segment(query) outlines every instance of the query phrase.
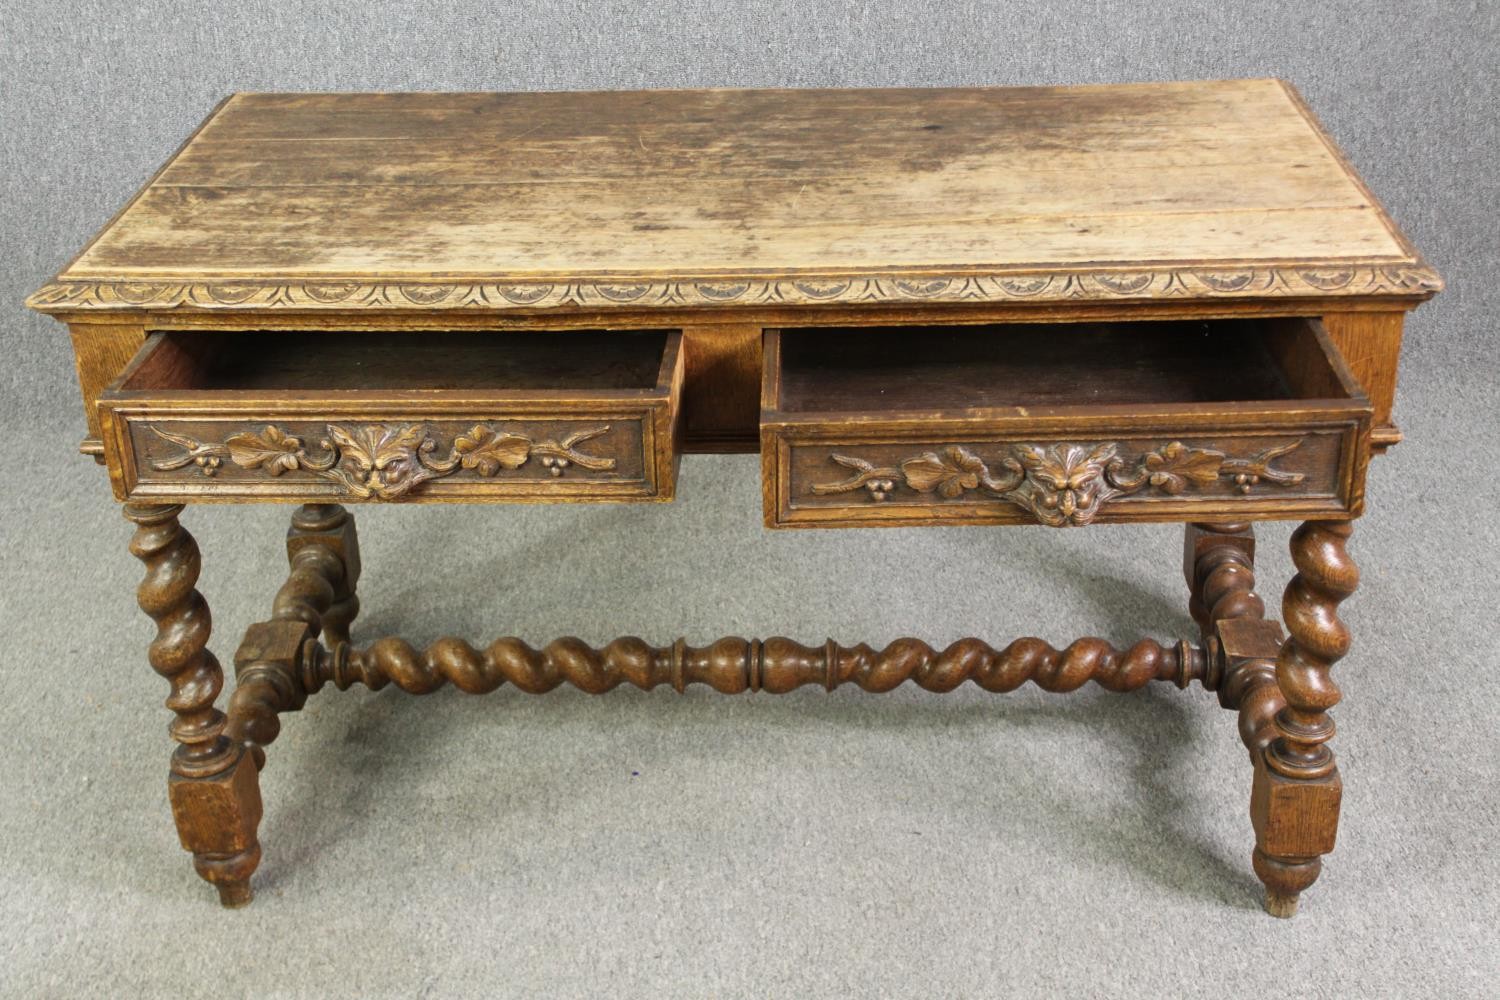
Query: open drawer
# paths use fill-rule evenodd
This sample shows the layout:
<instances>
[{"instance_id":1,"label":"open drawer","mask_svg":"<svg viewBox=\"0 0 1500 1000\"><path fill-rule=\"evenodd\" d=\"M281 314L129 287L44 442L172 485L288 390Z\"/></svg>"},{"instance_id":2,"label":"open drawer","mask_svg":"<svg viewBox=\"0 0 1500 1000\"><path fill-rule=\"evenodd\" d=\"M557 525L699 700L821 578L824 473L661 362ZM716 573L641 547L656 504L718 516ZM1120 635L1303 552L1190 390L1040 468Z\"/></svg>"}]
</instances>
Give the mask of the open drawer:
<instances>
[{"instance_id":1,"label":"open drawer","mask_svg":"<svg viewBox=\"0 0 1500 1000\"><path fill-rule=\"evenodd\" d=\"M389 332L252 330L155 332L98 402L107 463L118 498L170 502L228 500L323 501L608 501L669 500L674 495L682 361L678 331L651 330Z\"/></svg>"},{"instance_id":2,"label":"open drawer","mask_svg":"<svg viewBox=\"0 0 1500 1000\"><path fill-rule=\"evenodd\" d=\"M1207 322L1135 322L879 328L809 328L766 331L761 429L765 520L770 527L1042 523L1058 527L1110 521L1349 517L1360 514L1372 409L1318 320L1260 319Z\"/></svg>"}]
</instances>

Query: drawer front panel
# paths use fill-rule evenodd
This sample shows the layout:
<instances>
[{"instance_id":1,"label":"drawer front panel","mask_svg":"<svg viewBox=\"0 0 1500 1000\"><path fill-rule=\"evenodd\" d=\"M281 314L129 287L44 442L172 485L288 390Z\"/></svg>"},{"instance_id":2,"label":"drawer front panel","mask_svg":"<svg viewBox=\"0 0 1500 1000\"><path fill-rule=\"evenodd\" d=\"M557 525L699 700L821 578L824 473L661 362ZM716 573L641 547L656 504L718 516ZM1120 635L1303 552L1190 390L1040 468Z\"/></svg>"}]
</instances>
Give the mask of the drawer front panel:
<instances>
[{"instance_id":1,"label":"drawer front panel","mask_svg":"<svg viewBox=\"0 0 1500 1000\"><path fill-rule=\"evenodd\" d=\"M104 409L106 450L119 495L124 499L183 501L264 499L349 502L657 499L671 496L670 422L664 408L580 415L528 414L497 418L480 413L407 416L363 411L358 417L249 414L170 414L115 405ZM658 456L658 422L668 442L664 463Z\"/></svg>"},{"instance_id":2,"label":"drawer front panel","mask_svg":"<svg viewBox=\"0 0 1500 1000\"><path fill-rule=\"evenodd\" d=\"M871 431L840 437L824 428L768 427L764 436L768 524L774 527L927 524L1040 524L1062 527L1108 522L1357 515L1362 504L1362 461L1368 421L1299 428L1153 432L1136 426L1118 434L1101 427L1041 434L969 430L916 437Z\"/></svg>"}]
</instances>

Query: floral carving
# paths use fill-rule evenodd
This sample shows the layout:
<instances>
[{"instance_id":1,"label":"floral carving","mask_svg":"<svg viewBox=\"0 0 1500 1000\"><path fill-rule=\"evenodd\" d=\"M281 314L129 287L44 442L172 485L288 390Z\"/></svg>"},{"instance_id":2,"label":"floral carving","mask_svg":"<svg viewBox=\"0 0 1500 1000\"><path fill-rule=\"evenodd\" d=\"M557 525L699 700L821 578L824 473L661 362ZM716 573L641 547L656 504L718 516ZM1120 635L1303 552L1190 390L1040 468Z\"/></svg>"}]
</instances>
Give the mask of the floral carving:
<instances>
[{"instance_id":1,"label":"floral carving","mask_svg":"<svg viewBox=\"0 0 1500 1000\"><path fill-rule=\"evenodd\" d=\"M553 285L548 284L505 284L496 286L501 295L510 302L523 305L530 304L540 301L553 292Z\"/></svg>"},{"instance_id":2,"label":"floral carving","mask_svg":"<svg viewBox=\"0 0 1500 1000\"><path fill-rule=\"evenodd\" d=\"M940 294L948 289L952 283L952 279L942 278L927 279L907 278L898 278L893 280L899 291L915 298L925 298Z\"/></svg>"},{"instance_id":3,"label":"floral carving","mask_svg":"<svg viewBox=\"0 0 1500 1000\"><path fill-rule=\"evenodd\" d=\"M1095 280L1101 285L1110 291L1121 294L1130 294L1139 292L1149 287L1154 277L1151 273L1125 274L1110 272L1101 272L1094 275Z\"/></svg>"},{"instance_id":4,"label":"floral carving","mask_svg":"<svg viewBox=\"0 0 1500 1000\"><path fill-rule=\"evenodd\" d=\"M999 289L1006 295L1016 297L1028 297L1038 295L1050 286L1052 282L1051 276L1045 275L1015 277L1001 277L996 279Z\"/></svg>"},{"instance_id":5,"label":"floral carving","mask_svg":"<svg viewBox=\"0 0 1500 1000\"><path fill-rule=\"evenodd\" d=\"M979 473L984 469L984 463L971 453L958 446L953 446L945 450L942 458L932 452L901 463L909 487L920 492L929 492L936 489L940 496L951 499L979 486Z\"/></svg>"},{"instance_id":6,"label":"floral carving","mask_svg":"<svg viewBox=\"0 0 1500 1000\"><path fill-rule=\"evenodd\" d=\"M698 293L707 299L717 301L730 301L739 298L749 291L751 286L749 282L695 282L695 288Z\"/></svg>"},{"instance_id":7,"label":"floral carving","mask_svg":"<svg viewBox=\"0 0 1500 1000\"><path fill-rule=\"evenodd\" d=\"M1349 284L1354 278L1354 269L1345 269L1325 268L1302 270L1298 272L1299 277L1307 283L1321 290L1334 290Z\"/></svg>"},{"instance_id":8,"label":"floral carving","mask_svg":"<svg viewBox=\"0 0 1500 1000\"><path fill-rule=\"evenodd\" d=\"M1214 485L1224 461L1223 454L1211 450L1193 449L1174 441L1159 451L1146 454L1141 467L1147 472L1150 484L1172 495L1183 493L1190 484L1201 488Z\"/></svg>"},{"instance_id":9,"label":"floral carving","mask_svg":"<svg viewBox=\"0 0 1500 1000\"><path fill-rule=\"evenodd\" d=\"M599 294L612 301L625 302L633 301L647 295L651 289L651 285L644 283L633 283L631 284L600 284L595 287Z\"/></svg>"},{"instance_id":10,"label":"floral carving","mask_svg":"<svg viewBox=\"0 0 1500 1000\"><path fill-rule=\"evenodd\" d=\"M397 500L424 482L463 470L490 479L503 469L516 470L534 458L551 476L559 477L572 465L597 472L615 469L617 460L581 452L576 446L609 432L608 425L580 430L561 439L536 440L479 423L455 438L444 457L424 424L329 424L316 452L309 452L301 439L274 425L230 435L222 442L205 442L149 424L150 431L182 450L150 462L155 471L173 471L195 465L204 476L215 477L227 461L242 469L259 471L275 477L299 469L339 483L352 499Z\"/></svg>"},{"instance_id":11,"label":"floral carving","mask_svg":"<svg viewBox=\"0 0 1500 1000\"><path fill-rule=\"evenodd\" d=\"M401 294L414 304L423 305L430 305L438 303L449 296L455 290L452 285L414 285L408 284L399 286Z\"/></svg>"},{"instance_id":12,"label":"floral carving","mask_svg":"<svg viewBox=\"0 0 1500 1000\"><path fill-rule=\"evenodd\" d=\"M1087 525L1107 501L1153 488L1174 496L1195 488L1207 489L1227 477L1242 495L1262 482L1285 486L1301 483L1305 475L1273 468L1272 461L1298 448L1300 441L1272 447L1247 458L1228 458L1223 452L1192 447L1176 441L1127 461L1119 455L1117 443L1034 445L1012 445L995 464L997 475L989 463L959 444L905 458L895 466L880 467L857 457L832 453L830 460L854 472L848 479L811 486L813 495L834 495L864 489L876 503L888 499L899 485L918 493L933 493L950 501L973 491L1023 507L1044 524L1054 526Z\"/></svg>"}]
</instances>

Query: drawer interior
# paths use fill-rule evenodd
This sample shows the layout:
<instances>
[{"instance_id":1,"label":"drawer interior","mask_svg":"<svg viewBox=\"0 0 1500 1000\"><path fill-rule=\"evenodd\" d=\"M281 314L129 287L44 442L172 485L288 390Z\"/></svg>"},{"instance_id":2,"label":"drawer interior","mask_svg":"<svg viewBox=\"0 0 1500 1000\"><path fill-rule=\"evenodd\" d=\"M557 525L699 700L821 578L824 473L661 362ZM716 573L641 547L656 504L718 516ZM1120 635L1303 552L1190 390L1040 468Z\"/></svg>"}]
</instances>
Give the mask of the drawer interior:
<instances>
[{"instance_id":1,"label":"drawer interior","mask_svg":"<svg viewBox=\"0 0 1500 1000\"><path fill-rule=\"evenodd\" d=\"M794 328L779 331L779 377L768 385L770 408L788 414L823 412L933 412L975 408L1148 407L1192 404L1350 398L1360 393L1314 321L1300 320L1190 321L990 325L956 327Z\"/></svg>"},{"instance_id":2,"label":"drawer interior","mask_svg":"<svg viewBox=\"0 0 1500 1000\"><path fill-rule=\"evenodd\" d=\"M173 331L157 334L159 341L126 372L116 389L126 392L176 390L223 392L346 390L435 390L515 392L624 392L655 389L670 374L667 330L471 331Z\"/></svg>"}]
</instances>

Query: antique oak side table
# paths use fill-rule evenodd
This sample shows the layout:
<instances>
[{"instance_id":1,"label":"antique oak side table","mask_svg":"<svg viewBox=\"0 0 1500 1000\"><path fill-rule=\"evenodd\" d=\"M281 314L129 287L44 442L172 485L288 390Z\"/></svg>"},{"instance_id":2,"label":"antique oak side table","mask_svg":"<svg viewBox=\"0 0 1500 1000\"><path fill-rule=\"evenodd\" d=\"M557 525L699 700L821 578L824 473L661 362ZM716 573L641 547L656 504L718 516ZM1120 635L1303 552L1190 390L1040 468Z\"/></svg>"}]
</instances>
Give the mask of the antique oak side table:
<instances>
[{"instance_id":1,"label":"antique oak side table","mask_svg":"<svg viewBox=\"0 0 1500 1000\"><path fill-rule=\"evenodd\" d=\"M1368 460L1401 439L1390 418L1404 314L1442 287L1285 83L1254 80L1067 88L492 94L236 95L224 101L130 204L28 304L68 324L87 412L83 451L105 465L146 571L138 602L158 627L148 658L171 685L170 802L183 845L227 906L248 903L259 855L260 772L280 721L326 685L462 690L708 686L727 693L850 683L880 693L909 680L937 692L971 681L995 693L1032 681L1049 691L1199 683L1233 711L1252 764L1253 863L1271 913L1288 917L1333 847L1342 786L1331 749L1334 666L1351 642L1336 610L1358 581L1345 545L1362 507ZM1189 607L1202 635L1117 649L1094 637L1057 649L1030 637L997 648L970 637L939 651L913 638L883 648L724 638L704 647L620 638L597 650L566 637L537 650L512 637L480 649L450 638L419 651L398 637L351 645L361 564L350 503L671 501L681 452L758 452L768 528L1184 522ZM185 503L292 502L288 579L237 648L234 693L223 710L195 541L178 522ZM1255 595L1253 521L1299 519L1281 626Z\"/></svg>"}]
</instances>

